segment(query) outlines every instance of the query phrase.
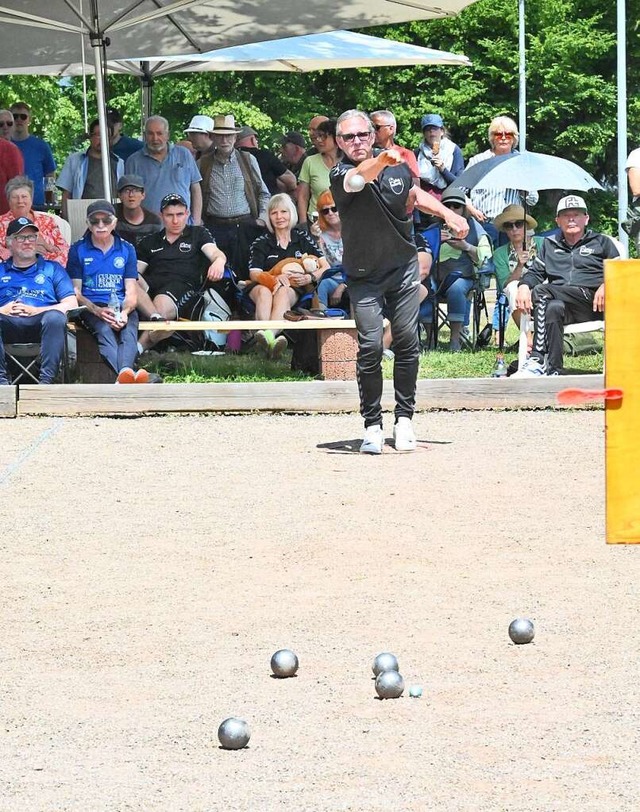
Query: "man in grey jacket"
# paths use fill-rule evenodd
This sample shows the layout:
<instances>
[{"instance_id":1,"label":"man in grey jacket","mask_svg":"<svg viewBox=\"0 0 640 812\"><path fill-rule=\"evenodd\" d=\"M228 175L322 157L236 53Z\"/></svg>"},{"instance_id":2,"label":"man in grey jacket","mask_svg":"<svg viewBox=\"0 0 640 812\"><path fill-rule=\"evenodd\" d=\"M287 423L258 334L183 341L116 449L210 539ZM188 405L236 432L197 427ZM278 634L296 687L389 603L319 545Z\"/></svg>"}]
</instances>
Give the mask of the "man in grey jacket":
<instances>
[{"instance_id":1,"label":"man in grey jacket","mask_svg":"<svg viewBox=\"0 0 640 812\"><path fill-rule=\"evenodd\" d=\"M560 235L546 237L538 254L527 266L519 284L516 300L516 307L528 315L533 310L534 335L531 356L513 377L537 377L543 375L557 375L563 367L563 329L565 324L601 319L604 317L604 260L619 257L618 249L610 237L588 229L589 217L585 200L575 194L562 197L557 206L556 222L560 229Z\"/></svg>"}]
</instances>

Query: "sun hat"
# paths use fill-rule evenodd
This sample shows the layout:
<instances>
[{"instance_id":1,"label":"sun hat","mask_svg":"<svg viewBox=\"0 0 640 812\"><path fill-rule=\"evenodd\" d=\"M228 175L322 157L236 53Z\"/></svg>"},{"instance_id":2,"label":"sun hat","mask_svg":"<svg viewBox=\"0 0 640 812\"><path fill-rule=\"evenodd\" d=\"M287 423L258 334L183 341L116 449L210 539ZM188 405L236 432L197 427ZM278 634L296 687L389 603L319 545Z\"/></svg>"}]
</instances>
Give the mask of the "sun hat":
<instances>
[{"instance_id":1,"label":"sun hat","mask_svg":"<svg viewBox=\"0 0 640 812\"><path fill-rule=\"evenodd\" d=\"M504 223L509 222L520 221L518 220L526 221L526 224L529 229L535 229L538 224L536 220L527 213L525 218L525 212L524 207L517 204L509 204L494 220L494 226L502 232Z\"/></svg>"},{"instance_id":2,"label":"sun hat","mask_svg":"<svg viewBox=\"0 0 640 812\"><path fill-rule=\"evenodd\" d=\"M202 115L193 116L189 125L184 130L185 133L195 132L200 133L210 134L214 127L214 121L210 116Z\"/></svg>"},{"instance_id":3,"label":"sun hat","mask_svg":"<svg viewBox=\"0 0 640 812\"><path fill-rule=\"evenodd\" d=\"M236 127L235 120L233 115L216 115L213 120L213 129L210 131L214 134L219 134L223 135L228 134L234 134L239 132L239 128Z\"/></svg>"}]
</instances>

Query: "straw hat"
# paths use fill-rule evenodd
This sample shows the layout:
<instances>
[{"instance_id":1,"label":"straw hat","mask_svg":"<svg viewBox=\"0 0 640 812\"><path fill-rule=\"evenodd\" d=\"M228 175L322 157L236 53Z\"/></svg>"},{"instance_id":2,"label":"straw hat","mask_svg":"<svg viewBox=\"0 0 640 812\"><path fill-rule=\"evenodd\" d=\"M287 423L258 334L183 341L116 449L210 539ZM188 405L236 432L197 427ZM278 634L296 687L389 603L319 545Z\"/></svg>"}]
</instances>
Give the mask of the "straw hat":
<instances>
[{"instance_id":1,"label":"straw hat","mask_svg":"<svg viewBox=\"0 0 640 812\"><path fill-rule=\"evenodd\" d=\"M526 224L529 229L535 229L538 224L536 220L528 214L525 216L525 212L523 207L517 204L510 204L494 219L494 226L500 231L504 230L502 225L506 222L512 222L520 220L526 220Z\"/></svg>"},{"instance_id":2,"label":"straw hat","mask_svg":"<svg viewBox=\"0 0 640 812\"><path fill-rule=\"evenodd\" d=\"M227 134L234 134L240 131L238 127L236 129L234 115L216 115L213 120L213 129L210 131L214 134L226 135Z\"/></svg>"}]
</instances>

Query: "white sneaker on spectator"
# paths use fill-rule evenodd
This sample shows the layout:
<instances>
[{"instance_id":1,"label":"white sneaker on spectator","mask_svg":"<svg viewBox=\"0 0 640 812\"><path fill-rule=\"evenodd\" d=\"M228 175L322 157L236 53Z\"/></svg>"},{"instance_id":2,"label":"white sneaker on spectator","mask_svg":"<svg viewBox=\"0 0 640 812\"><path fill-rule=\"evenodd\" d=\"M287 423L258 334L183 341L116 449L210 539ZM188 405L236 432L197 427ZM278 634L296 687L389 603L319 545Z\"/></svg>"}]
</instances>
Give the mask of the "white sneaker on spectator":
<instances>
[{"instance_id":1,"label":"white sneaker on spectator","mask_svg":"<svg viewBox=\"0 0 640 812\"><path fill-rule=\"evenodd\" d=\"M383 433L381 425L374 425L366 428L364 438L360 448L360 453L365 454L381 454L384 441Z\"/></svg>"},{"instance_id":2,"label":"white sneaker on spectator","mask_svg":"<svg viewBox=\"0 0 640 812\"><path fill-rule=\"evenodd\" d=\"M286 337L283 335L279 335L272 344L269 349L269 357L273 360L278 360L287 348L288 344Z\"/></svg>"},{"instance_id":3,"label":"white sneaker on spectator","mask_svg":"<svg viewBox=\"0 0 640 812\"><path fill-rule=\"evenodd\" d=\"M394 427L393 435L396 451L405 452L415 451L417 447L417 443L411 420L407 417L399 417Z\"/></svg>"},{"instance_id":4,"label":"white sneaker on spectator","mask_svg":"<svg viewBox=\"0 0 640 812\"><path fill-rule=\"evenodd\" d=\"M540 361L535 358L528 358L519 370L511 375L511 378L527 378L545 376L546 374L545 366Z\"/></svg>"}]
</instances>

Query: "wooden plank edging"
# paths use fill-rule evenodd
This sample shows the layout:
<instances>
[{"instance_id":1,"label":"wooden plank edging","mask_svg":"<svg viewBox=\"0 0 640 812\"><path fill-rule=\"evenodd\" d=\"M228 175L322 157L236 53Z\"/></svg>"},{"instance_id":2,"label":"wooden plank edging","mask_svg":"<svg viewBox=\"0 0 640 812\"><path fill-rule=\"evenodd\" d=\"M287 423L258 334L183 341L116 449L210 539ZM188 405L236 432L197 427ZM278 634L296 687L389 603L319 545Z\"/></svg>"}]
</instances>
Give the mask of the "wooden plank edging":
<instances>
[{"instance_id":1,"label":"wooden plank edging","mask_svg":"<svg viewBox=\"0 0 640 812\"><path fill-rule=\"evenodd\" d=\"M174 384L115 386L107 384L77 384L42 386L32 385L20 386L17 415L96 415L222 412L248 412L261 411L302 413L311 412L358 412L358 392L356 381L310 381L300 382ZM467 379L422 379L418 381L417 406L419 410L438 409L511 409L556 407L555 394L566 387L589 388L603 388L603 375L579 375L519 380L481 378ZM384 381L383 410L390 411L394 406L393 382Z\"/></svg>"},{"instance_id":2,"label":"wooden plank edging","mask_svg":"<svg viewBox=\"0 0 640 812\"><path fill-rule=\"evenodd\" d=\"M17 393L16 386L10 385L0 385L0 418L15 418L17 414Z\"/></svg>"}]
</instances>

